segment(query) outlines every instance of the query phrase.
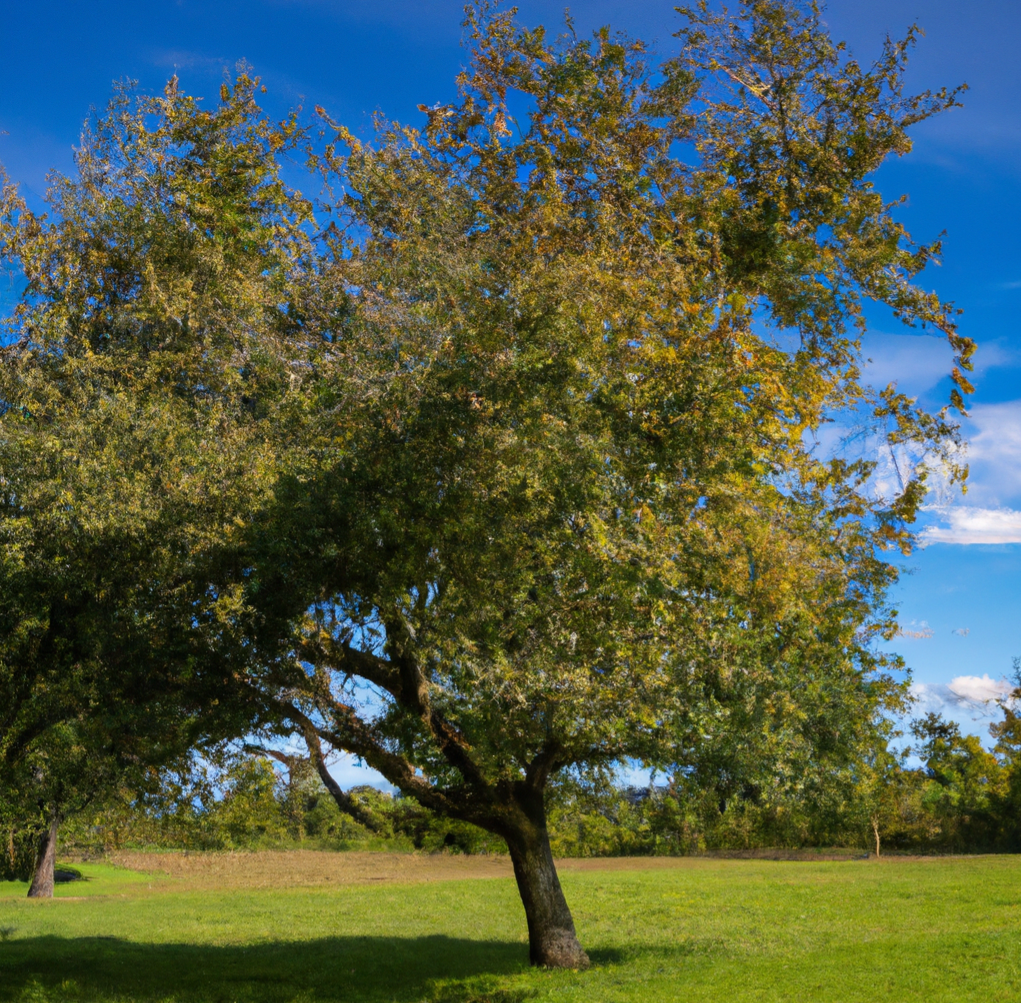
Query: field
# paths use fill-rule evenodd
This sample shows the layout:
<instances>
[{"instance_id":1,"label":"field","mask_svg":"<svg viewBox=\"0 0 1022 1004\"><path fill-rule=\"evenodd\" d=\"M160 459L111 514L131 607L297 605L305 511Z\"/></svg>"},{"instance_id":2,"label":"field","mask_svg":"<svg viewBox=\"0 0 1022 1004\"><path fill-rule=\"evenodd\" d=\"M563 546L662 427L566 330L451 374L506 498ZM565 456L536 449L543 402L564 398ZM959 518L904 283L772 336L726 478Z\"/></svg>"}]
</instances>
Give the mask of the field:
<instances>
[{"instance_id":1,"label":"field","mask_svg":"<svg viewBox=\"0 0 1022 1004\"><path fill-rule=\"evenodd\" d=\"M527 966L525 921L506 859L304 852L261 852L229 855L123 855L113 863L79 865L88 880L60 885L54 901L27 901L23 884L0 883L0 1000L330 1001L1017 1001L1019 997L1019 857L1007 856L839 861L632 859L562 862L562 879L593 968L585 973L535 971Z\"/></svg>"}]
</instances>

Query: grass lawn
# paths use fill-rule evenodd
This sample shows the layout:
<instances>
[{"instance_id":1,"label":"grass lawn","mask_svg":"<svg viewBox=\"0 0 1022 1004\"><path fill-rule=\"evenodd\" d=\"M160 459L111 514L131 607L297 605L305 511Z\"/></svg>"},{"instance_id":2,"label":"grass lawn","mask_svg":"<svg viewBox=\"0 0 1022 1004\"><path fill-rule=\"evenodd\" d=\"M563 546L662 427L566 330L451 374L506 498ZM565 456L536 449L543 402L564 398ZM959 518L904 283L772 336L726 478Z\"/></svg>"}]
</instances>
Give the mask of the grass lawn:
<instances>
[{"instance_id":1,"label":"grass lawn","mask_svg":"<svg viewBox=\"0 0 1022 1004\"><path fill-rule=\"evenodd\" d=\"M99 864L79 866L89 881L61 885L53 902L27 901L24 884L0 884L0 1000L199 1001L1019 1001L1019 857L1001 856L865 861L653 860L565 863L561 879L594 968L584 973L535 971L528 968L524 917L508 867L502 860L299 853L300 857L260 854L148 860L170 874ZM147 859L140 855L129 863L144 868Z\"/></svg>"}]
</instances>

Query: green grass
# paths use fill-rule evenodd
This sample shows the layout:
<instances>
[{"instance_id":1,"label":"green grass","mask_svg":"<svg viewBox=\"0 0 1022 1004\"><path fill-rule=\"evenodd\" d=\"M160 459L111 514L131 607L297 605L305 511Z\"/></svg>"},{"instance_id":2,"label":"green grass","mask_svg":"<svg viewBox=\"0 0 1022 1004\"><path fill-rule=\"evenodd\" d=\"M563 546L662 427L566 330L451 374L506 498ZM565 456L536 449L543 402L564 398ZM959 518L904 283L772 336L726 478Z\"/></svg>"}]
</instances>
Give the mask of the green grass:
<instances>
[{"instance_id":1,"label":"green grass","mask_svg":"<svg viewBox=\"0 0 1022 1004\"><path fill-rule=\"evenodd\" d=\"M585 973L536 971L528 968L524 919L512 880L482 879L411 885L377 885L205 891L192 884L96 865L80 866L90 881L63 885L52 903L26 901L23 884L0 884L0 1000L243 1000L856 1001L1017 1001L1019 997L1019 858L998 856L874 862L785 862L692 859L680 867L629 871L564 872L562 879L593 968Z\"/></svg>"}]
</instances>

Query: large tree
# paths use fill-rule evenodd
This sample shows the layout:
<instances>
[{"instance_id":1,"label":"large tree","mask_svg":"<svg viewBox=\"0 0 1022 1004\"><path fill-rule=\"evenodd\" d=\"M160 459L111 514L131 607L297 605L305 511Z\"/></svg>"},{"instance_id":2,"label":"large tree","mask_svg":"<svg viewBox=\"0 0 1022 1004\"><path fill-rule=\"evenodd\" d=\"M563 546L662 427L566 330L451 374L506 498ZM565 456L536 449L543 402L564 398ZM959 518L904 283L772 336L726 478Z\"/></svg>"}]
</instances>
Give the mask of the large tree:
<instances>
[{"instance_id":1,"label":"large tree","mask_svg":"<svg viewBox=\"0 0 1022 1004\"><path fill-rule=\"evenodd\" d=\"M314 356L309 439L260 524L263 535L250 592L256 606L308 611L302 639L271 674L283 727L297 726L321 762L321 744L355 754L425 806L489 829L507 841L528 921L532 962L556 967L588 964L556 875L546 830L545 789L561 771L592 777L627 758L713 777L725 789L753 776L750 761L802 784L812 764L835 770L882 737L882 714L901 697L877 643L895 629L883 594L895 575L882 551L911 548L910 524L925 491L926 468L910 462L892 492L878 490L874 454L826 453L817 436L833 420L868 426L892 455L953 459L957 432L945 412L930 415L896 390L864 386L859 373L863 300L884 303L906 322L943 331L957 354L952 405L961 407L971 344L957 333L946 306L911 283L939 248L913 243L868 179L886 158L909 150L908 127L954 102L953 93L903 97L900 80L911 35L864 70L829 39L815 9L750 0L734 15L688 10L679 55L653 68L642 44L601 30L590 40L519 28L510 14L469 10L470 59L455 104L427 108L423 130L381 122L371 143L328 121L336 139L313 161L344 194L333 206L332 261L322 269L322 342Z\"/></svg>"},{"instance_id":2,"label":"large tree","mask_svg":"<svg viewBox=\"0 0 1022 1004\"><path fill-rule=\"evenodd\" d=\"M428 108L423 130L384 123L371 143L323 119L331 138L310 160L335 189L320 218L280 181L279 153L300 138L296 125L264 122L245 78L210 112L176 91L138 106L125 96L85 145L78 178L57 184L52 222L32 216L8 193L4 248L30 279L15 325L0 443L24 478L5 498L4 532L21 542L6 572L22 583L4 627L4 682L22 703L3 740L15 752L37 696L53 694L39 679L80 680L62 706L79 712L89 686L104 707L161 694L166 706L208 715L218 730L298 730L325 775L324 745L356 754L423 805L498 833L508 844L528 920L532 961L557 967L586 965L546 837L546 788L560 774L593 780L627 758L703 776L726 796L767 766L791 785L852 760L900 692L877 643L895 627L883 594L894 576L883 549L911 546L910 524L925 490L925 467L908 465L892 492L879 491L873 454L826 453L815 439L831 421L867 423L894 456L954 459L955 426L889 388L873 390L859 380L862 301L886 303L905 321L944 331L958 356L952 405L961 406L970 343L957 334L947 308L912 282L939 249L914 245L868 179L886 157L909 149L908 126L954 102L954 94L903 97L900 82L908 43L888 43L878 64L865 71L830 41L815 10L752 0L736 16L690 11L677 57L652 67L643 44L610 34L552 39L486 7L468 11L469 60L455 104ZM52 645L57 662L32 660L34 645Z\"/></svg>"}]
</instances>

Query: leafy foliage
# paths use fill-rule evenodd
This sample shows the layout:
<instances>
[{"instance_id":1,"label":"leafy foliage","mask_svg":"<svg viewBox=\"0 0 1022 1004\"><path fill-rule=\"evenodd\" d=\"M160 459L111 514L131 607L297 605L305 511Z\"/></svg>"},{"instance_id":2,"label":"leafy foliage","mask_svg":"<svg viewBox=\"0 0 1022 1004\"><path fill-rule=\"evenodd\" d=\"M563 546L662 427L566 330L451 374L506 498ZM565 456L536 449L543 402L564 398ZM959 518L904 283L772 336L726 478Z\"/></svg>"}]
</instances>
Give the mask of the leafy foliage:
<instances>
[{"instance_id":1,"label":"leafy foliage","mask_svg":"<svg viewBox=\"0 0 1022 1004\"><path fill-rule=\"evenodd\" d=\"M901 664L880 649L896 628L884 595L896 573L883 552L912 547L911 525L926 488L924 457L963 479L949 408L931 414L896 390L864 385L859 370L864 301L882 303L906 323L942 331L956 354L950 409L963 409L972 343L957 334L951 308L913 283L940 246L915 244L869 180L884 159L910 149L909 127L956 102L957 92L902 94L908 36L865 71L825 34L817 8L774 0L745 0L735 15L688 10L677 55L654 67L644 44L602 29L589 39L525 28L485 3L466 11L469 60L452 105L425 109L422 129L381 121L370 143L320 113L326 140L261 115L257 83L243 73L210 111L170 82L162 98L122 91L86 131L74 178L53 177L49 216L35 214L4 184L0 254L26 277L0 369L0 766L28 788L45 758L44 784L95 792L98 780L58 767L57 749L93 748L110 782L229 737L304 739L318 775L344 810L371 825L372 811L328 778L324 746L356 754L428 810L506 840L529 916L536 962L585 964L550 856L546 785L568 772L597 789L626 756L685 776L723 802L772 785L781 800L810 800L826 778L877 754L906 695ZM889 493L880 490L870 449L827 454L816 440L834 421L866 423L888 452L918 459ZM283 159L300 150L330 188L318 209L282 181ZM245 775L260 806L270 778Z\"/></svg>"},{"instance_id":2,"label":"leafy foliage","mask_svg":"<svg viewBox=\"0 0 1022 1004\"><path fill-rule=\"evenodd\" d=\"M336 140L312 160L340 188L326 269L337 298L317 361L315 468L282 506L303 505L307 528L272 533L302 554L303 602L314 604L297 666L280 666L281 713L316 748L321 741L355 753L425 805L504 835L543 826L539 805L548 778L571 767L593 781L623 756L694 773L725 797L777 777L794 793L884 745L883 715L901 707L900 664L877 649L895 626L883 596L895 573L882 551L912 546L909 526L925 489L921 465L889 496L876 492L873 457L825 457L813 441L827 423L867 412L889 449L915 448L950 461L959 440L947 412L929 415L891 388L864 387L857 367L863 300L881 301L906 321L944 331L960 358L953 406L961 405L971 344L957 334L950 310L911 283L938 248L914 246L868 178L885 157L909 149L908 127L956 101L954 92L904 98L900 81L909 38L865 71L826 38L815 10L751 1L732 19L691 11L680 55L654 70L642 44L607 32L552 40L496 12L468 12L471 58L453 105L428 109L422 130L381 121L373 144L332 123ZM277 559L256 571L262 589L285 590Z\"/></svg>"},{"instance_id":3,"label":"leafy foliage","mask_svg":"<svg viewBox=\"0 0 1022 1004\"><path fill-rule=\"evenodd\" d=\"M249 710L226 699L239 669L239 592L236 538L266 485L262 428L268 424L282 343L291 327L287 288L306 251L307 205L283 188L273 156L298 137L293 121L276 127L257 116L255 83L243 75L210 113L171 84L162 98L138 98L128 88L118 91L105 116L90 122L76 157L77 177L52 176L48 198L53 216L34 214L6 184L0 224L3 258L25 276L25 293L6 325L10 341L0 371L0 553L0 766L8 795L19 788L23 801L69 812L153 765L169 765L198 743L237 733L250 720Z\"/></svg>"}]
</instances>

